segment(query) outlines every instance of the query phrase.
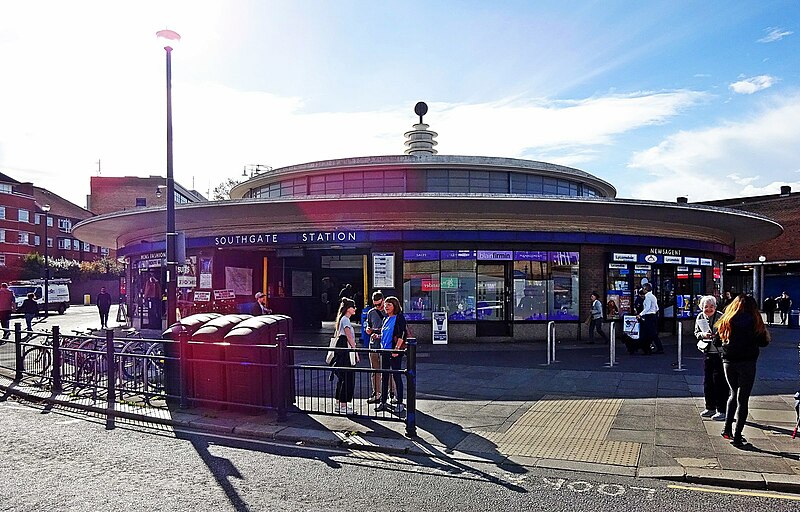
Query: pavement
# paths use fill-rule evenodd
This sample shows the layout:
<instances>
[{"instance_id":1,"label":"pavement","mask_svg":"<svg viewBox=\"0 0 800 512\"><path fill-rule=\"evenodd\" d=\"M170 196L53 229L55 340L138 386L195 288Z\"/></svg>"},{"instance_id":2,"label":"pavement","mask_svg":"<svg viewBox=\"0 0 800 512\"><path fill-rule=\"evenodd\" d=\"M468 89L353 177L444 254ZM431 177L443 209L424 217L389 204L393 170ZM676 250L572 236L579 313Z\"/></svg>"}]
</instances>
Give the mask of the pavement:
<instances>
[{"instance_id":1,"label":"pavement","mask_svg":"<svg viewBox=\"0 0 800 512\"><path fill-rule=\"evenodd\" d=\"M509 467L558 469L800 493L800 438L790 439L796 420L793 396L800 386L798 350L800 330L772 327L773 341L762 353L744 435L750 443L740 450L721 437L722 423L698 416L703 407L702 358L691 339L684 339L681 369L677 367L677 339L662 334L666 354L629 356L621 346L617 348L617 365L610 367L608 345L589 345L576 341L560 341L555 364L546 365L545 342L438 345L418 346L417 438L406 438L404 423L357 416L318 415L292 412L280 423L275 413L248 414L229 411L173 410L144 408L118 403L113 414L117 421L131 420L170 429L180 428L315 446L340 447L401 457L424 456L464 462L481 461ZM0 387L23 397L76 407L98 414L109 414L104 404L12 385L11 380L0 375ZM295 333L308 344L325 344L326 333ZM356 411L367 407L363 398L355 399Z\"/></svg>"}]
</instances>

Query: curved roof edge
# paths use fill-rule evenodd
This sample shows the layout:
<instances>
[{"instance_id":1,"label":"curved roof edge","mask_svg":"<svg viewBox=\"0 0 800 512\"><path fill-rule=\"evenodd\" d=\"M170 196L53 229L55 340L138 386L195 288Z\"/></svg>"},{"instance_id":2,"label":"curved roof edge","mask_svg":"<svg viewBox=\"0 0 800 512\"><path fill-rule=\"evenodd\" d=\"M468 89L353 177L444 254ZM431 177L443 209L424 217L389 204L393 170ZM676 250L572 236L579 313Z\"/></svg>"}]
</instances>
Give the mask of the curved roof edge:
<instances>
[{"instance_id":1,"label":"curved roof edge","mask_svg":"<svg viewBox=\"0 0 800 512\"><path fill-rule=\"evenodd\" d=\"M230 192L231 199L242 199L248 190L274 182L276 178L293 174L349 168L360 168L412 165L423 168L427 165L439 167L445 165L460 167L487 168L501 168L506 170L541 171L555 175L579 180L597 188L609 198L615 198L617 193L616 188L606 181L579 169L550 163L531 160L497 157L453 155L388 155L384 156L372 156L325 160L299 164L278 168L263 172L252 178L233 187Z\"/></svg>"}]
</instances>

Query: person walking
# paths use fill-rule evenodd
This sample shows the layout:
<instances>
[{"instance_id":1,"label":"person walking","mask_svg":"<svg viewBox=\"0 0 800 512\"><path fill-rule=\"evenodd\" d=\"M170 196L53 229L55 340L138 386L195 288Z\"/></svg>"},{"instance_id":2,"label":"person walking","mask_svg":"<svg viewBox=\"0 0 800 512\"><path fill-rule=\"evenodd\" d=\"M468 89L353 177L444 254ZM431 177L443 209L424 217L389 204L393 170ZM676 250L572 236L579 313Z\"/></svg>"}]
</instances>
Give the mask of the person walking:
<instances>
[{"instance_id":1,"label":"person walking","mask_svg":"<svg viewBox=\"0 0 800 512\"><path fill-rule=\"evenodd\" d=\"M591 319L589 329L589 339L588 344L594 344L594 336L595 330L603 339L605 343L608 343L608 339L602 330L603 314L603 306L598 293L599 292L593 291L590 296L592 301L591 308Z\"/></svg>"},{"instance_id":2,"label":"person walking","mask_svg":"<svg viewBox=\"0 0 800 512\"><path fill-rule=\"evenodd\" d=\"M777 300L777 305L780 312L780 323L783 325L787 324L789 312L792 304L792 302L787 292L785 290Z\"/></svg>"},{"instance_id":3,"label":"person walking","mask_svg":"<svg viewBox=\"0 0 800 512\"><path fill-rule=\"evenodd\" d=\"M365 332L368 337L368 349L381 349L381 328L385 317L384 308L384 296L381 291L377 291L372 294L372 302L373 306L367 313ZM376 372L371 375L372 388L373 392L371 397L367 401L368 405L380 402L381 392L381 374ZM381 354L376 352L369 352L370 367L374 370L379 370L381 367Z\"/></svg>"},{"instance_id":4,"label":"person walking","mask_svg":"<svg viewBox=\"0 0 800 512\"><path fill-rule=\"evenodd\" d=\"M763 304L763 309L766 314L766 320L767 324L773 324L774 322L775 312L777 308L777 302L775 298L769 296L764 299Z\"/></svg>"},{"instance_id":5,"label":"person walking","mask_svg":"<svg viewBox=\"0 0 800 512\"><path fill-rule=\"evenodd\" d=\"M757 361L761 347L767 346L770 340L770 335L762 319L756 300L751 296L740 294L731 302L718 322L718 333L722 343L722 356L724 371L729 387L729 396L727 406L727 415L722 433L723 438L731 440L734 446L741 447L747 442L742 435L748 413L749 398L755 381ZM733 427L735 412L735 429Z\"/></svg>"},{"instance_id":6,"label":"person walking","mask_svg":"<svg viewBox=\"0 0 800 512\"><path fill-rule=\"evenodd\" d=\"M0 325L4 331L3 334L3 339L8 339L11 333L10 328L10 320L12 311L14 310L16 298L14 292L10 290L7 283L0 283Z\"/></svg>"},{"instance_id":7,"label":"person walking","mask_svg":"<svg viewBox=\"0 0 800 512\"><path fill-rule=\"evenodd\" d=\"M724 421L726 417L727 404L729 393L729 387L725 377L721 351L721 342L717 333L717 326L722 314L716 310L716 299L712 296L703 296L699 304L701 311L696 317L695 328L695 336L698 341L698 348L701 348L704 354L704 398L705 408L699 415L704 418L710 418L716 421Z\"/></svg>"},{"instance_id":8,"label":"person walking","mask_svg":"<svg viewBox=\"0 0 800 512\"><path fill-rule=\"evenodd\" d=\"M337 381L335 395L336 401L335 412L351 415L355 412L350 403L353 399L355 383L355 375L351 369L358 361L358 354L350 351L336 351L334 357L334 364ZM354 301L343 297L336 318L336 330L334 336L338 338L336 348L347 348L356 349L354 330L350 319L355 312L356 306ZM355 361L350 357L355 354Z\"/></svg>"},{"instance_id":9,"label":"person walking","mask_svg":"<svg viewBox=\"0 0 800 512\"><path fill-rule=\"evenodd\" d=\"M658 323L657 314L659 310L658 303L656 298L652 291L652 286L649 282L642 286L645 293L642 312L637 317L641 323L641 335L644 339L642 340L645 347L645 353L649 354L651 345L655 347L655 354L664 354L663 346L658 336Z\"/></svg>"},{"instance_id":10,"label":"person walking","mask_svg":"<svg viewBox=\"0 0 800 512\"><path fill-rule=\"evenodd\" d=\"M143 296L148 312L148 328L155 329L160 329L162 326L162 306L161 302L162 300L161 287L159 282L154 276L150 276L147 281L144 288Z\"/></svg>"},{"instance_id":11,"label":"person walking","mask_svg":"<svg viewBox=\"0 0 800 512\"><path fill-rule=\"evenodd\" d=\"M108 318L112 300L111 295L107 292L105 287L101 287L100 291L97 295L95 301L98 308L101 324L101 329L108 329Z\"/></svg>"},{"instance_id":12,"label":"person walking","mask_svg":"<svg viewBox=\"0 0 800 512\"><path fill-rule=\"evenodd\" d=\"M401 351L405 349L408 334L407 325L399 300L393 296L384 299L384 310L386 317L381 328L381 349ZM403 386L402 377L400 373L402 358L402 352L386 352L381 354L381 369L386 370L395 370L391 375L395 383L397 402L394 412L400 416L404 409L403 400ZM381 397L379 405L375 407L375 412L392 411L391 405L387 404L389 381L389 373L382 373Z\"/></svg>"},{"instance_id":13,"label":"person walking","mask_svg":"<svg viewBox=\"0 0 800 512\"><path fill-rule=\"evenodd\" d=\"M27 294L26 298L20 306L20 310L24 315L26 323L26 329L31 332L32 329L32 319L38 316L39 310L38 304L35 299L35 294L32 292Z\"/></svg>"}]
</instances>

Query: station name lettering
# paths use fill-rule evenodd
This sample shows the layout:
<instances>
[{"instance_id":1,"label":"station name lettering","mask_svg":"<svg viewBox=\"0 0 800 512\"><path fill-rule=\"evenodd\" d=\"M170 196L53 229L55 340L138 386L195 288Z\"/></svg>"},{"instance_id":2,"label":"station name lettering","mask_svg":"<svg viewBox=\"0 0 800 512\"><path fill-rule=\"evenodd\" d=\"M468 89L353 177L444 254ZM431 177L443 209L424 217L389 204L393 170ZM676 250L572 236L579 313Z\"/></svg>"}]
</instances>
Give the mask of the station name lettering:
<instances>
[{"instance_id":1,"label":"station name lettering","mask_svg":"<svg viewBox=\"0 0 800 512\"><path fill-rule=\"evenodd\" d=\"M356 232L308 232L306 233L302 233L301 238L302 243L303 242L357 242Z\"/></svg>"},{"instance_id":2,"label":"station name lettering","mask_svg":"<svg viewBox=\"0 0 800 512\"><path fill-rule=\"evenodd\" d=\"M219 236L214 238L215 245L219 246L226 245L262 244L269 244L278 243L278 238L277 234L252 234L248 235L237 235Z\"/></svg>"}]
</instances>

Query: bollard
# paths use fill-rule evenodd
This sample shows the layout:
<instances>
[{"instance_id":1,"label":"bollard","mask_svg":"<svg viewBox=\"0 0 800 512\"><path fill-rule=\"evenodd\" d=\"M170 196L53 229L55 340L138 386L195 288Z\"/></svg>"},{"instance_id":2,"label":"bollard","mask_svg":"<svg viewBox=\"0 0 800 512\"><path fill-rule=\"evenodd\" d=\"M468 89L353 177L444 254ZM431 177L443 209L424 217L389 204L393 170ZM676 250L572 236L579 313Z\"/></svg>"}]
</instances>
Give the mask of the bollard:
<instances>
[{"instance_id":1,"label":"bollard","mask_svg":"<svg viewBox=\"0 0 800 512\"><path fill-rule=\"evenodd\" d=\"M286 386L288 373L285 362L285 353L287 345L286 335L282 333L277 335L277 380L276 389L278 398L277 409L277 419L281 422L285 421L287 416L287 398L286 394L287 390Z\"/></svg>"},{"instance_id":2,"label":"bollard","mask_svg":"<svg viewBox=\"0 0 800 512\"><path fill-rule=\"evenodd\" d=\"M406 376L407 398L406 421L406 431L405 436L411 438L416 437L416 377L417 373L416 368L416 351L417 345L416 338L409 337L407 341L407 365Z\"/></svg>"},{"instance_id":3,"label":"bollard","mask_svg":"<svg viewBox=\"0 0 800 512\"><path fill-rule=\"evenodd\" d=\"M677 368L674 369L674 371L686 371L682 367L682 324L679 320L677 323Z\"/></svg>"},{"instance_id":4,"label":"bollard","mask_svg":"<svg viewBox=\"0 0 800 512\"><path fill-rule=\"evenodd\" d=\"M552 362L554 363L558 362L556 358L556 343L557 345L556 336L556 325L554 321L550 321L548 324L548 332L552 347Z\"/></svg>"},{"instance_id":5,"label":"bollard","mask_svg":"<svg viewBox=\"0 0 800 512\"><path fill-rule=\"evenodd\" d=\"M612 321L610 324L609 345L609 351L610 349L609 358L609 362L606 366L610 368L613 368L616 362L615 358L616 350L615 348L616 344L616 322Z\"/></svg>"},{"instance_id":6,"label":"bollard","mask_svg":"<svg viewBox=\"0 0 800 512\"><path fill-rule=\"evenodd\" d=\"M23 367L24 363L22 349L21 327L21 323L16 322L14 326L15 344L15 374L14 381L20 381L23 377Z\"/></svg>"},{"instance_id":7,"label":"bollard","mask_svg":"<svg viewBox=\"0 0 800 512\"><path fill-rule=\"evenodd\" d=\"M54 394L59 394L62 392L61 373L61 359L60 336L59 326L52 326L52 347L53 351L52 364L53 366L51 375L52 381L52 390Z\"/></svg>"},{"instance_id":8,"label":"bollard","mask_svg":"<svg viewBox=\"0 0 800 512\"><path fill-rule=\"evenodd\" d=\"M547 324L546 345L547 343L547 365L550 365L554 359L554 355L552 354L551 331L551 326L553 323L552 321Z\"/></svg>"},{"instance_id":9,"label":"bollard","mask_svg":"<svg viewBox=\"0 0 800 512\"><path fill-rule=\"evenodd\" d=\"M106 362L108 387L107 410L113 410L116 399L116 372L117 368L115 358L114 335L113 330L109 329L105 331L106 354L107 361Z\"/></svg>"}]
</instances>

